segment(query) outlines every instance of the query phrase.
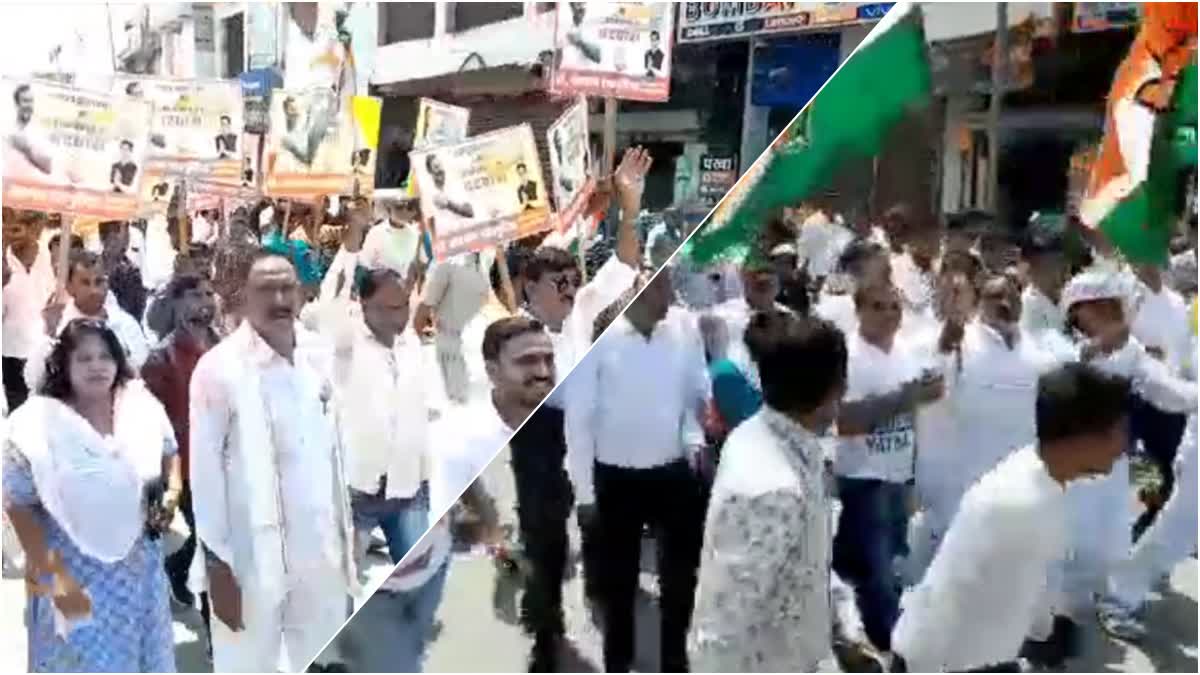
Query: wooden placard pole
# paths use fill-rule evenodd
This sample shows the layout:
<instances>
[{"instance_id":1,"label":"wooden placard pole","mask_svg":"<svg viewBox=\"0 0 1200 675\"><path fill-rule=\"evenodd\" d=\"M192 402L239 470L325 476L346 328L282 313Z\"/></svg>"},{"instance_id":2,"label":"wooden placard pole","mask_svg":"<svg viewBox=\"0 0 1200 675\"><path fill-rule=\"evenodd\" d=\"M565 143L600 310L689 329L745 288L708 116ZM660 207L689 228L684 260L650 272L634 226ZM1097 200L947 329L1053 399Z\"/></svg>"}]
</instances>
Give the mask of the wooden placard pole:
<instances>
[{"instance_id":1,"label":"wooden placard pole","mask_svg":"<svg viewBox=\"0 0 1200 675\"><path fill-rule=\"evenodd\" d=\"M515 292L509 270L504 245L496 246L496 263L500 277L502 297L500 299L511 314L516 314L518 306Z\"/></svg>"},{"instance_id":2,"label":"wooden placard pole","mask_svg":"<svg viewBox=\"0 0 1200 675\"><path fill-rule=\"evenodd\" d=\"M73 234L74 216L62 214L59 241L57 278L56 288L60 297L65 297L70 260L71 242Z\"/></svg>"},{"instance_id":3,"label":"wooden placard pole","mask_svg":"<svg viewBox=\"0 0 1200 675\"><path fill-rule=\"evenodd\" d=\"M187 183L186 179L180 179L178 190L179 198L176 205L176 224L180 250L179 249L178 254L186 258L190 255L190 230L186 205L187 203Z\"/></svg>"}]
</instances>

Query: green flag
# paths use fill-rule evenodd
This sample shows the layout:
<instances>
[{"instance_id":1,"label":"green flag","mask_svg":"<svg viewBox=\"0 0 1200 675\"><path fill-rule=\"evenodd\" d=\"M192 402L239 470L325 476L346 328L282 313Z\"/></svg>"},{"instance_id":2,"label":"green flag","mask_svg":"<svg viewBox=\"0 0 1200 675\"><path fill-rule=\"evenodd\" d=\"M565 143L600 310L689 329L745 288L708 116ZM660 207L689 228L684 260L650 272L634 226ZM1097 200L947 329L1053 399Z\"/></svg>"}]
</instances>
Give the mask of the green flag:
<instances>
[{"instance_id":1,"label":"green flag","mask_svg":"<svg viewBox=\"0 0 1200 675\"><path fill-rule=\"evenodd\" d=\"M911 110L926 105L930 98L931 80L920 12L913 3L897 3L802 111L767 152L727 196L684 249L684 254L700 265L724 259L742 260L749 252L768 213L785 206L793 206L826 187L847 160L869 158L879 153L891 128Z\"/></svg>"}]
</instances>

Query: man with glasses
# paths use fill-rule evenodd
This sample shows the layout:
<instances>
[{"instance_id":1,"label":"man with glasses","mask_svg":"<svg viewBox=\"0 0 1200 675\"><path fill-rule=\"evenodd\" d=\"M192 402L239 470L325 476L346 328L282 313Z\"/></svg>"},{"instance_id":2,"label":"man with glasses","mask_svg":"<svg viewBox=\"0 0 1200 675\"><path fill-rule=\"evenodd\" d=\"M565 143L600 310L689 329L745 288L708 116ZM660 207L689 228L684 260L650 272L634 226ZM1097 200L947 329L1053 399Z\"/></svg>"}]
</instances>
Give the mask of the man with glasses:
<instances>
[{"instance_id":1,"label":"man with glasses","mask_svg":"<svg viewBox=\"0 0 1200 675\"><path fill-rule=\"evenodd\" d=\"M594 211L607 211L607 197L615 190L621 211L616 250L585 286L574 256L559 247L538 248L522 269L523 313L545 325L553 345L558 384L571 371L591 346L596 318L636 283L642 252L634 224L641 207L644 179L653 161L643 148L627 149L613 177L602 181ZM560 494L570 494L563 452L535 452L535 448L546 447L546 438L565 444L562 428L567 399L560 386L533 415L528 426L540 440L523 452L520 442L514 448L514 475L517 485L531 485L550 480L555 489L524 491L519 497L518 518L521 532L565 532L569 509L557 509ZM579 521L584 533L585 595L589 598L600 598L595 582L592 524L587 511ZM552 667L552 659L548 659L556 640L543 633L539 638L534 663L540 667ZM540 617L561 616L561 592L551 594L544 583L540 595L549 602L541 608ZM541 579L562 578L567 558L556 561L557 570L544 570ZM534 542L533 547L549 545L545 542ZM547 519L546 514L561 514Z\"/></svg>"}]
</instances>

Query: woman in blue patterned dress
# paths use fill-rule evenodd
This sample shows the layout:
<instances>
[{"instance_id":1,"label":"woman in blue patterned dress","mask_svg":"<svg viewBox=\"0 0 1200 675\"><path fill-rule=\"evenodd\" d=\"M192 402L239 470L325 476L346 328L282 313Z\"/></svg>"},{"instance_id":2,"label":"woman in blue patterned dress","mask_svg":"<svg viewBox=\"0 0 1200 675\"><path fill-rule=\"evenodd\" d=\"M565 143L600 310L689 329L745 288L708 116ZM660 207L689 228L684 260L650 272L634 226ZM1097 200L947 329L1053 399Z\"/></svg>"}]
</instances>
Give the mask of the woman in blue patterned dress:
<instances>
[{"instance_id":1,"label":"woman in blue patterned dress","mask_svg":"<svg viewBox=\"0 0 1200 675\"><path fill-rule=\"evenodd\" d=\"M160 535L172 517L181 486L172 431L161 405L133 375L117 337L99 321L79 319L68 324L48 358L46 378L38 393L12 414L3 459L4 505L26 554L28 659L29 672L174 672L174 643Z\"/></svg>"}]
</instances>

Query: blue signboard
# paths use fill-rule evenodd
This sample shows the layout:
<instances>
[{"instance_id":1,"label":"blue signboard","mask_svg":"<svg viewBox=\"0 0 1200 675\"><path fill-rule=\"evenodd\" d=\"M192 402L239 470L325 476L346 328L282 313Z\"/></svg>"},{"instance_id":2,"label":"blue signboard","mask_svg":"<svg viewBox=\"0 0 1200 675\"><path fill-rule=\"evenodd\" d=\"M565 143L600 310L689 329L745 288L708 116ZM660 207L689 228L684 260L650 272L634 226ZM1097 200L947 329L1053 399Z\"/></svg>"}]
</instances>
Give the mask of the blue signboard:
<instances>
[{"instance_id":1,"label":"blue signboard","mask_svg":"<svg viewBox=\"0 0 1200 675\"><path fill-rule=\"evenodd\" d=\"M272 89L283 87L282 75L275 68L263 68L246 71L239 76L242 89L244 108L245 131L252 133L266 133L269 126L269 106Z\"/></svg>"},{"instance_id":2,"label":"blue signboard","mask_svg":"<svg viewBox=\"0 0 1200 675\"><path fill-rule=\"evenodd\" d=\"M836 70L840 62L841 40L840 33L820 33L772 40L756 48L752 74L751 103L758 106L801 108L811 98Z\"/></svg>"}]
</instances>

